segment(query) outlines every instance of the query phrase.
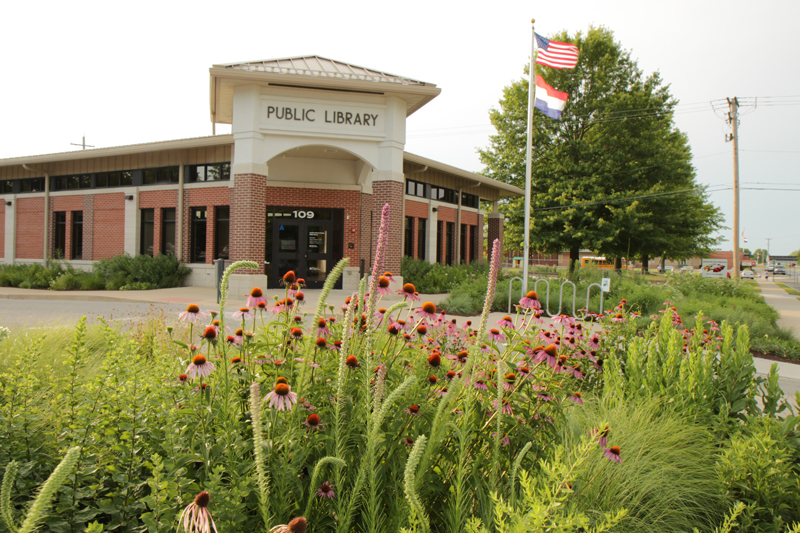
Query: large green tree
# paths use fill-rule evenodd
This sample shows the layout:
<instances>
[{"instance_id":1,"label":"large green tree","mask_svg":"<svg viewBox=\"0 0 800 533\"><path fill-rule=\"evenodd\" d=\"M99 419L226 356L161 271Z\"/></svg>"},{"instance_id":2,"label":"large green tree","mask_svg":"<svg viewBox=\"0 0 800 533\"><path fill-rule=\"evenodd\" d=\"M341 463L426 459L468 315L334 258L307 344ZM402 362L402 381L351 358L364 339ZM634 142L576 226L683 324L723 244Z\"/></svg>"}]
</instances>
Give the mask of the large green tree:
<instances>
[{"instance_id":1,"label":"large green tree","mask_svg":"<svg viewBox=\"0 0 800 533\"><path fill-rule=\"evenodd\" d=\"M608 29L591 27L586 34L569 35L565 33L552 36L552 40L575 43L581 52L575 69L556 69L537 65L537 71L549 85L570 95L561 120L552 120L536 112L532 135L532 206L531 241L533 249L553 253L567 249L575 262L582 247L613 257L640 257L646 264L648 257L665 254L677 260L706 252L717 242L711 235L721 225L721 215L696 183L687 137L674 126L673 110L676 103L656 72L646 77ZM489 113L498 134L491 137L491 147L480 152L488 176L524 188L528 85L527 76L505 88L499 107ZM523 198L510 200L501 207L507 218L506 242L521 245L524 228Z\"/></svg>"}]
</instances>

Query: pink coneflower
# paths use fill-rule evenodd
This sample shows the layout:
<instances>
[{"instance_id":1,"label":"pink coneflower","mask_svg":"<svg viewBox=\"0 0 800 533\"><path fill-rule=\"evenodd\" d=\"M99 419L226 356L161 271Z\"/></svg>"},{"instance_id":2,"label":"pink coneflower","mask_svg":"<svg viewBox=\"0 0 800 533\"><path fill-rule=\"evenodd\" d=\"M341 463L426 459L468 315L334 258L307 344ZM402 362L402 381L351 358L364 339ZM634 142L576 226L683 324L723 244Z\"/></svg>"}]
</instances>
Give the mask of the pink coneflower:
<instances>
[{"instance_id":1,"label":"pink coneflower","mask_svg":"<svg viewBox=\"0 0 800 533\"><path fill-rule=\"evenodd\" d=\"M410 283L405 283L402 288L396 292L401 295L406 299L413 301L417 301L421 300L421 299L416 292L416 289L414 285Z\"/></svg>"},{"instance_id":2,"label":"pink coneflower","mask_svg":"<svg viewBox=\"0 0 800 533\"><path fill-rule=\"evenodd\" d=\"M592 350L599 350L600 346L600 336L596 333L595 332L588 340L588 347Z\"/></svg>"},{"instance_id":3,"label":"pink coneflower","mask_svg":"<svg viewBox=\"0 0 800 533\"><path fill-rule=\"evenodd\" d=\"M294 271L290 270L285 273L282 277L281 284L285 286L290 286L295 283L296 283L296 275Z\"/></svg>"},{"instance_id":4,"label":"pink coneflower","mask_svg":"<svg viewBox=\"0 0 800 533\"><path fill-rule=\"evenodd\" d=\"M188 377L186 374L180 374L178 377L178 381L181 383L185 383L187 381Z\"/></svg>"},{"instance_id":5,"label":"pink coneflower","mask_svg":"<svg viewBox=\"0 0 800 533\"><path fill-rule=\"evenodd\" d=\"M335 340L331 346L330 344L330 349L333 350L337 351L341 350L342 344L343 344L342 341L338 340Z\"/></svg>"},{"instance_id":6,"label":"pink coneflower","mask_svg":"<svg viewBox=\"0 0 800 533\"><path fill-rule=\"evenodd\" d=\"M584 402L583 402L582 398L581 393L577 392L574 392L568 399L582 406Z\"/></svg>"},{"instance_id":7,"label":"pink coneflower","mask_svg":"<svg viewBox=\"0 0 800 533\"><path fill-rule=\"evenodd\" d=\"M441 354L437 351L435 351L428 357L427 361L430 366L434 368L438 368L441 364Z\"/></svg>"},{"instance_id":8,"label":"pink coneflower","mask_svg":"<svg viewBox=\"0 0 800 533\"><path fill-rule=\"evenodd\" d=\"M476 389L485 391L489 389L488 388L486 384L482 379L475 380L475 381L473 385Z\"/></svg>"},{"instance_id":9,"label":"pink coneflower","mask_svg":"<svg viewBox=\"0 0 800 533\"><path fill-rule=\"evenodd\" d=\"M627 320L622 313L616 313L612 319L612 322L619 323L623 323L627 321Z\"/></svg>"},{"instance_id":10,"label":"pink coneflower","mask_svg":"<svg viewBox=\"0 0 800 533\"><path fill-rule=\"evenodd\" d=\"M604 456L608 459L613 462L621 463L621 451L619 447L615 446L610 446L612 447L604 449Z\"/></svg>"},{"instance_id":11,"label":"pink coneflower","mask_svg":"<svg viewBox=\"0 0 800 533\"><path fill-rule=\"evenodd\" d=\"M565 326L569 326L574 323L574 319L567 315L561 314L553 318L553 324L560 324Z\"/></svg>"},{"instance_id":12,"label":"pink coneflower","mask_svg":"<svg viewBox=\"0 0 800 533\"><path fill-rule=\"evenodd\" d=\"M579 364L575 364L570 367L565 367L565 372L570 373L577 379L583 379L584 376L580 367Z\"/></svg>"},{"instance_id":13,"label":"pink coneflower","mask_svg":"<svg viewBox=\"0 0 800 533\"><path fill-rule=\"evenodd\" d=\"M414 444L414 439L409 437L407 437L400 441L408 447L412 447Z\"/></svg>"},{"instance_id":14,"label":"pink coneflower","mask_svg":"<svg viewBox=\"0 0 800 533\"><path fill-rule=\"evenodd\" d=\"M346 365L351 368L356 368L360 365L356 356L351 355L346 358Z\"/></svg>"},{"instance_id":15,"label":"pink coneflower","mask_svg":"<svg viewBox=\"0 0 800 533\"><path fill-rule=\"evenodd\" d=\"M315 342L315 346L319 349L323 350L327 348L327 342L325 338L321 337Z\"/></svg>"},{"instance_id":16,"label":"pink coneflower","mask_svg":"<svg viewBox=\"0 0 800 533\"><path fill-rule=\"evenodd\" d=\"M291 410L297 399L297 394L291 391L291 387L286 383L282 382L278 382L273 389L265 398L269 403L269 408L275 408L279 411L287 410Z\"/></svg>"},{"instance_id":17,"label":"pink coneflower","mask_svg":"<svg viewBox=\"0 0 800 533\"><path fill-rule=\"evenodd\" d=\"M290 337L295 340L299 340L302 339L303 333L302 328L292 327L290 330Z\"/></svg>"},{"instance_id":18,"label":"pink coneflower","mask_svg":"<svg viewBox=\"0 0 800 533\"><path fill-rule=\"evenodd\" d=\"M408 409L404 410L404 412L415 416L419 416L419 409L420 409L418 405L410 405Z\"/></svg>"},{"instance_id":19,"label":"pink coneflower","mask_svg":"<svg viewBox=\"0 0 800 533\"><path fill-rule=\"evenodd\" d=\"M416 333L421 337L425 336L427 334L428 330L427 326L424 324L419 324L416 329Z\"/></svg>"},{"instance_id":20,"label":"pink coneflower","mask_svg":"<svg viewBox=\"0 0 800 533\"><path fill-rule=\"evenodd\" d=\"M300 289L299 285L297 283L293 283L288 286L288 288L287 295L294 298Z\"/></svg>"},{"instance_id":21,"label":"pink coneflower","mask_svg":"<svg viewBox=\"0 0 800 533\"><path fill-rule=\"evenodd\" d=\"M501 413L507 415L513 416L513 410L511 406L505 398L502 401L502 406ZM498 403L496 398L495 400L492 400L492 405L495 410L497 410Z\"/></svg>"},{"instance_id":22,"label":"pink coneflower","mask_svg":"<svg viewBox=\"0 0 800 533\"><path fill-rule=\"evenodd\" d=\"M376 292L381 296L386 296L392 292L389 286L391 281L385 276L379 276L377 286Z\"/></svg>"},{"instance_id":23,"label":"pink coneflower","mask_svg":"<svg viewBox=\"0 0 800 533\"><path fill-rule=\"evenodd\" d=\"M549 345L541 349L536 353L535 362L540 363L546 361L548 365L554 368L558 362L558 353L557 348L554 343Z\"/></svg>"},{"instance_id":24,"label":"pink coneflower","mask_svg":"<svg viewBox=\"0 0 800 533\"><path fill-rule=\"evenodd\" d=\"M189 504L183 511L178 522L182 522L183 528L186 533L210 533L212 526L216 533L217 529L208 508L210 501L210 496L208 492L204 491L198 494L192 503Z\"/></svg>"},{"instance_id":25,"label":"pink coneflower","mask_svg":"<svg viewBox=\"0 0 800 533\"><path fill-rule=\"evenodd\" d=\"M416 310L416 313L423 317L433 320L436 319L436 307L434 303L428 301L422 304L420 308Z\"/></svg>"},{"instance_id":26,"label":"pink coneflower","mask_svg":"<svg viewBox=\"0 0 800 533\"><path fill-rule=\"evenodd\" d=\"M333 489L334 485L327 481L324 483L322 483L317 491L317 496L322 499L323 498L333 499L335 496Z\"/></svg>"},{"instance_id":27,"label":"pink coneflower","mask_svg":"<svg viewBox=\"0 0 800 533\"><path fill-rule=\"evenodd\" d=\"M318 338L326 338L331 335L331 333L327 326L327 322L324 318L320 317L317 323L317 328L315 334Z\"/></svg>"},{"instance_id":28,"label":"pink coneflower","mask_svg":"<svg viewBox=\"0 0 800 533\"><path fill-rule=\"evenodd\" d=\"M195 304L191 304L187 306L186 311L179 314L179 320L185 322L196 323L199 318L205 318L211 316L207 313L200 312L199 306Z\"/></svg>"},{"instance_id":29,"label":"pink coneflower","mask_svg":"<svg viewBox=\"0 0 800 533\"><path fill-rule=\"evenodd\" d=\"M394 283L395 281L395 280L392 273L387 271L383 273L383 277L386 277L390 282Z\"/></svg>"},{"instance_id":30,"label":"pink coneflower","mask_svg":"<svg viewBox=\"0 0 800 533\"><path fill-rule=\"evenodd\" d=\"M490 329L488 333L488 337L492 340L497 342L501 342L505 339L504 338L503 334L498 330L493 328L491 329Z\"/></svg>"},{"instance_id":31,"label":"pink coneflower","mask_svg":"<svg viewBox=\"0 0 800 533\"><path fill-rule=\"evenodd\" d=\"M435 386L438 382L438 378L434 375L430 375L427 379L428 383L433 386Z\"/></svg>"},{"instance_id":32,"label":"pink coneflower","mask_svg":"<svg viewBox=\"0 0 800 533\"><path fill-rule=\"evenodd\" d=\"M601 431L597 429L590 430L590 437L596 438L600 446L603 447L607 445L607 437L610 432L609 426L606 426L604 430Z\"/></svg>"},{"instance_id":33,"label":"pink coneflower","mask_svg":"<svg viewBox=\"0 0 800 533\"><path fill-rule=\"evenodd\" d=\"M253 309L253 308L257 308L259 303L263 303L266 307L267 302L263 295L263 292L260 288L256 287L251 290L246 302L246 307Z\"/></svg>"},{"instance_id":34,"label":"pink coneflower","mask_svg":"<svg viewBox=\"0 0 800 533\"><path fill-rule=\"evenodd\" d=\"M302 292L297 292L294 296L296 302L298 307L305 302L305 294Z\"/></svg>"},{"instance_id":35,"label":"pink coneflower","mask_svg":"<svg viewBox=\"0 0 800 533\"><path fill-rule=\"evenodd\" d=\"M213 325L208 325L204 330L203 335L203 339L210 342L215 340L217 335L217 331L218 327Z\"/></svg>"},{"instance_id":36,"label":"pink coneflower","mask_svg":"<svg viewBox=\"0 0 800 533\"><path fill-rule=\"evenodd\" d=\"M541 305L538 300L538 294L534 291L528 291L525 297L521 298L519 304L521 308L526 309L540 309Z\"/></svg>"},{"instance_id":37,"label":"pink coneflower","mask_svg":"<svg viewBox=\"0 0 800 533\"><path fill-rule=\"evenodd\" d=\"M321 420L319 415L313 413L309 415L304 423L309 429L319 429L321 425ZM303 402L303 407L308 410L312 410L315 408L310 405L307 401Z\"/></svg>"},{"instance_id":38,"label":"pink coneflower","mask_svg":"<svg viewBox=\"0 0 800 533\"><path fill-rule=\"evenodd\" d=\"M512 329L514 329L514 325L512 320L510 316L509 315L505 315L498 321L496 323L497 326L504 327Z\"/></svg>"},{"instance_id":39,"label":"pink coneflower","mask_svg":"<svg viewBox=\"0 0 800 533\"><path fill-rule=\"evenodd\" d=\"M516 380L516 374L512 372L505 375L505 379L503 384L504 390L509 391L513 391Z\"/></svg>"},{"instance_id":40,"label":"pink coneflower","mask_svg":"<svg viewBox=\"0 0 800 533\"><path fill-rule=\"evenodd\" d=\"M187 368L186 373L189 378L193 379L198 376L201 377L208 377L212 371L216 370L215 365L206 359L206 357L202 354L196 354Z\"/></svg>"},{"instance_id":41,"label":"pink coneflower","mask_svg":"<svg viewBox=\"0 0 800 533\"><path fill-rule=\"evenodd\" d=\"M234 365L242 363L243 361L242 357L238 356L234 356L231 360L232 365Z\"/></svg>"},{"instance_id":42,"label":"pink coneflower","mask_svg":"<svg viewBox=\"0 0 800 533\"><path fill-rule=\"evenodd\" d=\"M305 533L307 528L307 520L303 517L296 517L287 524L282 524L274 527L269 530L269 533Z\"/></svg>"},{"instance_id":43,"label":"pink coneflower","mask_svg":"<svg viewBox=\"0 0 800 533\"><path fill-rule=\"evenodd\" d=\"M254 317L254 313L252 312L250 307L242 307L232 315L234 319L241 319L243 320Z\"/></svg>"}]
</instances>

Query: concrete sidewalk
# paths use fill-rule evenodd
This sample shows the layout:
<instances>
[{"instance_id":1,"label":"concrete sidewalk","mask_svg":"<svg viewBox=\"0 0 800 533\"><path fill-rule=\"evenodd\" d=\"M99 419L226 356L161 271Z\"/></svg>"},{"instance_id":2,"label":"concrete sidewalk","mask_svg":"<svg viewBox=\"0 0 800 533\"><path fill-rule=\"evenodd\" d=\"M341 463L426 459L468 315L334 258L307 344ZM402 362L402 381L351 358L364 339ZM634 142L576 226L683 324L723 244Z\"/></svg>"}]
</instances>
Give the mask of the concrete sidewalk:
<instances>
[{"instance_id":1,"label":"concrete sidewalk","mask_svg":"<svg viewBox=\"0 0 800 533\"><path fill-rule=\"evenodd\" d=\"M755 280L758 284L766 302L780 313L779 326L792 329L796 336L800 336L800 301L797 297L788 294L774 282L771 275L769 281L760 278ZM788 385L794 385L794 390L800 390L800 364L777 362L782 383L784 387L783 379L787 379L796 382ZM759 373L767 374L774 361L756 358L755 365ZM783 391L788 391L786 386ZM781 279L777 280L782 283Z\"/></svg>"}]
</instances>

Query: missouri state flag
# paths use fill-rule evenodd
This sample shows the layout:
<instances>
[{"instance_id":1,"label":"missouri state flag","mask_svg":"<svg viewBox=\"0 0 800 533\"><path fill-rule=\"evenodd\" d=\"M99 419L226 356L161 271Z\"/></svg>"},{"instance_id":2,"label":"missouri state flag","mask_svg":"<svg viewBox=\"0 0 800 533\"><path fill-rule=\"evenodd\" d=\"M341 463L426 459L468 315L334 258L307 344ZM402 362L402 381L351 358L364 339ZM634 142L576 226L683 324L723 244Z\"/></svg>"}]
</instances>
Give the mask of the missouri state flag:
<instances>
[{"instance_id":1,"label":"missouri state flag","mask_svg":"<svg viewBox=\"0 0 800 533\"><path fill-rule=\"evenodd\" d=\"M539 110L545 115L554 119L559 119L568 99L568 93L558 91L546 84L541 75L536 75L536 81L535 108Z\"/></svg>"}]
</instances>

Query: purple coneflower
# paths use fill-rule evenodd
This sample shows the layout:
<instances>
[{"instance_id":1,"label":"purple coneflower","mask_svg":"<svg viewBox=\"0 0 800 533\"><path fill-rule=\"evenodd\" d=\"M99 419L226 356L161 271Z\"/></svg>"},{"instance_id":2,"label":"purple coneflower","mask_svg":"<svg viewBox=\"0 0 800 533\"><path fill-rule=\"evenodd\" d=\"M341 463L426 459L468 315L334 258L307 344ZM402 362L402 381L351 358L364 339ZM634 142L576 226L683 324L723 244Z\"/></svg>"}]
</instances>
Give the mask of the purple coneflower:
<instances>
[{"instance_id":1,"label":"purple coneflower","mask_svg":"<svg viewBox=\"0 0 800 533\"><path fill-rule=\"evenodd\" d=\"M266 300L263 295L263 292L259 287L253 288L248 296L246 303L246 306L251 309L257 308L259 303L267 304Z\"/></svg>"},{"instance_id":2,"label":"purple coneflower","mask_svg":"<svg viewBox=\"0 0 800 533\"><path fill-rule=\"evenodd\" d=\"M514 325L512 320L510 316L509 315L505 315L498 321L496 323L497 326L504 327L512 329L514 329Z\"/></svg>"},{"instance_id":3,"label":"purple coneflower","mask_svg":"<svg viewBox=\"0 0 800 533\"><path fill-rule=\"evenodd\" d=\"M621 451L619 447L615 446L610 446L612 447L604 449L604 456L608 459L613 462L621 463Z\"/></svg>"},{"instance_id":4,"label":"purple coneflower","mask_svg":"<svg viewBox=\"0 0 800 533\"><path fill-rule=\"evenodd\" d=\"M319 429L321 425L321 420L318 414L313 413L309 415L304 423L309 429ZM315 408L306 401L302 403L304 407L309 410L313 410Z\"/></svg>"},{"instance_id":5,"label":"purple coneflower","mask_svg":"<svg viewBox=\"0 0 800 533\"><path fill-rule=\"evenodd\" d=\"M512 372L505 375L505 379L503 383L504 390L508 391L512 391L514 389L514 385L516 380L516 374Z\"/></svg>"},{"instance_id":6,"label":"purple coneflower","mask_svg":"<svg viewBox=\"0 0 800 533\"><path fill-rule=\"evenodd\" d=\"M599 335L595 333L588 340L588 345L591 350L598 350L600 347L600 339Z\"/></svg>"},{"instance_id":7,"label":"purple coneflower","mask_svg":"<svg viewBox=\"0 0 800 533\"><path fill-rule=\"evenodd\" d=\"M211 316L207 313L200 312L199 306L195 304L191 304L187 306L186 311L179 314L179 320L185 322L196 323L199 318L205 318Z\"/></svg>"},{"instance_id":8,"label":"purple coneflower","mask_svg":"<svg viewBox=\"0 0 800 533\"><path fill-rule=\"evenodd\" d=\"M307 528L307 520L303 517L296 517L287 524L282 524L274 527L269 530L270 533L305 533Z\"/></svg>"},{"instance_id":9,"label":"purple coneflower","mask_svg":"<svg viewBox=\"0 0 800 533\"><path fill-rule=\"evenodd\" d=\"M410 283L405 283L402 288L396 292L401 295L406 299L413 301L417 301L421 300L417 293L414 285Z\"/></svg>"},{"instance_id":10,"label":"purple coneflower","mask_svg":"<svg viewBox=\"0 0 800 533\"><path fill-rule=\"evenodd\" d=\"M488 390L488 388L486 384L482 379L475 380L475 381L473 385L476 389L481 390Z\"/></svg>"},{"instance_id":11,"label":"purple coneflower","mask_svg":"<svg viewBox=\"0 0 800 533\"><path fill-rule=\"evenodd\" d=\"M269 393L265 398L269 403L269 408L275 408L279 411L287 410L291 410L297 399L297 394L291 391L291 387L286 383L278 381L275 386L274 390Z\"/></svg>"},{"instance_id":12,"label":"purple coneflower","mask_svg":"<svg viewBox=\"0 0 800 533\"><path fill-rule=\"evenodd\" d=\"M609 426L606 426L604 430L601 431L597 429L590 430L590 437L596 438L600 446L603 447L607 445L607 437L610 432Z\"/></svg>"},{"instance_id":13,"label":"purple coneflower","mask_svg":"<svg viewBox=\"0 0 800 533\"><path fill-rule=\"evenodd\" d=\"M381 296L386 296L392 292L389 286L391 281L385 276L380 276L378 279L377 289L377 293Z\"/></svg>"},{"instance_id":14,"label":"purple coneflower","mask_svg":"<svg viewBox=\"0 0 800 533\"><path fill-rule=\"evenodd\" d=\"M395 281L395 280L392 273L387 271L383 273L383 277L386 277L390 282L394 283Z\"/></svg>"},{"instance_id":15,"label":"purple coneflower","mask_svg":"<svg viewBox=\"0 0 800 533\"><path fill-rule=\"evenodd\" d=\"M528 291L525 297L521 298L519 304L521 308L526 309L540 309L541 306L538 300L538 294L534 291Z\"/></svg>"},{"instance_id":16,"label":"purple coneflower","mask_svg":"<svg viewBox=\"0 0 800 533\"><path fill-rule=\"evenodd\" d=\"M420 409L418 405L412 405L407 409L403 411L414 416L419 416L419 411Z\"/></svg>"},{"instance_id":17,"label":"purple coneflower","mask_svg":"<svg viewBox=\"0 0 800 533\"><path fill-rule=\"evenodd\" d=\"M187 375L191 380L198 376L203 377L208 377L212 371L216 370L215 365L206 359L206 357L202 354L197 354L192 358L192 362L188 365L186 372Z\"/></svg>"},{"instance_id":18,"label":"purple coneflower","mask_svg":"<svg viewBox=\"0 0 800 533\"><path fill-rule=\"evenodd\" d=\"M208 509L208 505L210 501L210 496L208 492L204 491L197 495L193 502L186 507L179 518L179 523L182 522L183 528L186 533L210 533L212 526L215 532L218 531Z\"/></svg>"},{"instance_id":19,"label":"purple coneflower","mask_svg":"<svg viewBox=\"0 0 800 533\"><path fill-rule=\"evenodd\" d=\"M621 313L616 313L612 319L612 322L619 323L623 323L627 321L623 314Z\"/></svg>"},{"instance_id":20,"label":"purple coneflower","mask_svg":"<svg viewBox=\"0 0 800 533\"><path fill-rule=\"evenodd\" d=\"M401 442L402 442L408 447L410 447L414 445L414 439L409 437L405 437Z\"/></svg>"},{"instance_id":21,"label":"purple coneflower","mask_svg":"<svg viewBox=\"0 0 800 533\"><path fill-rule=\"evenodd\" d=\"M416 313L423 317L433 320L436 319L436 307L434 303L428 301L422 304L421 308L417 309Z\"/></svg>"},{"instance_id":22,"label":"purple coneflower","mask_svg":"<svg viewBox=\"0 0 800 533\"><path fill-rule=\"evenodd\" d=\"M242 307L232 315L234 319L241 319L243 320L254 317L254 313L252 312L250 307Z\"/></svg>"},{"instance_id":23,"label":"purple coneflower","mask_svg":"<svg viewBox=\"0 0 800 533\"><path fill-rule=\"evenodd\" d=\"M574 323L574 319L567 315L561 314L553 318L553 324L560 324L565 326L569 326Z\"/></svg>"},{"instance_id":24,"label":"purple coneflower","mask_svg":"<svg viewBox=\"0 0 800 533\"><path fill-rule=\"evenodd\" d=\"M508 400L504 398L502 401L502 406L501 413L507 415L513 416L513 410ZM498 403L496 398L495 400L492 400L492 405L495 410L497 410Z\"/></svg>"},{"instance_id":25,"label":"purple coneflower","mask_svg":"<svg viewBox=\"0 0 800 533\"><path fill-rule=\"evenodd\" d=\"M510 443L510 439L511 438L507 437L506 433L501 434L503 437L500 445L504 447L509 445ZM497 432L493 432L495 433L492 433L492 437L496 437L497 436Z\"/></svg>"},{"instance_id":26,"label":"purple coneflower","mask_svg":"<svg viewBox=\"0 0 800 533\"><path fill-rule=\"evenodd\" d=\"M188 377L186 374L180 374L178 377L178 381L181 383L185 383L187 381Z\"/></svg>"},{"instance_id":27,"label":"purple coneflower","mask_svg":"<svg viewBox=\"0 0 800 533\"><path fill-rule=\"evenodd\" d=\"M315 334L318 338L326 338L331 335L331 333L327 326L327 322L324 318L320 317L317 322L317 326Z\"/></svg>"},{"instance_id":28,"label":"purple coneflower","mask_svg":"<svg viewBox=\"0 0 800 533\"><path fill-rule=\"evenodd\" d=\"M501 342L505 339L504 338L503 334L498 330L493 328L491 329L490 329L488 333L488 337L492 340L497 342Z\"/></svg>"},{"instance_id":29,"label":"purple coneflower","mask_svg":"<svg viewBox=\"0 0 800 533\"><path fill-rule=\"evenodd\" d=\"M578 392L574 392L573 395L568 398L570 400L582 406L584 402L583 402L581 394Z\"/></svg>"},{"instance_id":30,"label":"purple coneflower","mask_svg":"<svg viewBox=\"0 0 800 533\"><path fill-rule=\"evenodd\" d=\"M333 489L334 486L328 481L324 482L326 483L322 483L317 491L317 496L322 499L323 498L333 499L335 496Z\"/></svg>"}]
</instances>

